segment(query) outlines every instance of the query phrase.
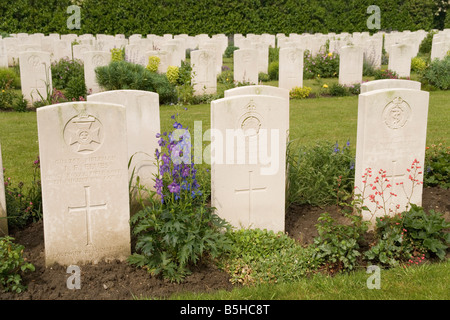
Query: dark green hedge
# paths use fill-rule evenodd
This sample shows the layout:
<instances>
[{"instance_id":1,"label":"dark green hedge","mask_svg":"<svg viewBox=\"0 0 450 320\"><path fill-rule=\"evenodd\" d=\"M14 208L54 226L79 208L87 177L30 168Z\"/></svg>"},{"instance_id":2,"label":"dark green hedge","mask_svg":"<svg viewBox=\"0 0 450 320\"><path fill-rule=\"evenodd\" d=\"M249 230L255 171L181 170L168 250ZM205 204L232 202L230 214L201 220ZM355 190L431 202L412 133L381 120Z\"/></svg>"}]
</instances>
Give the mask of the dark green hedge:
<instances>
[{"instance_id":1,"label":"dark green hedge","mask_svg":"<svg viewBox=\"0 0 450 320\"><path fill-rule=\"evenodd\" d=\"M59 0L1 0L0 5L0 31L11 33L25 32L30 33L85 33L124 34L128 36L134 33L143 34L185 34L193 35L202 33L211 34L256 33L315 33L368 31L366 24L369 15L366 11L369 5L378 5L381 10L381 29L386 31L395 30L429 30L447 24L445 14L436 19L437 8L433 0L218 0L82 0L75 1ZM66 22L70 15L66 13L67 7L74 2L80 3L81 11L81 30L71 30L67 28Z\"/></svg>"}]
</instances>

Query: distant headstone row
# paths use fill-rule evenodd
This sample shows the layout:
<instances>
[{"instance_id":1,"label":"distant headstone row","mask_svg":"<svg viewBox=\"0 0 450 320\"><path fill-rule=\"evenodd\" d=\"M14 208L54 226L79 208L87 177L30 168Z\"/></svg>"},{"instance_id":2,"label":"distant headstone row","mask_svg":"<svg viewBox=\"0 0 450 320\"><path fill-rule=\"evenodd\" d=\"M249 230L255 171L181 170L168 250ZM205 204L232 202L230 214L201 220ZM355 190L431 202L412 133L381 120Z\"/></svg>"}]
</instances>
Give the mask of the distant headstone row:
<instances>
[{"instance_id":1,"label":"distant headstone row","mask_svg":"<svg viewBox=\"0 0 450 320\"><path fill-rule=\"evenodd\" d=\"M279 87L289 89L303 86L303 54L307 49L313 56L325 51L340 54L339 83L343 85L351 85L362 82L363 61L369 62L376 68L380 68L383 47L389 55L389 69L396 72L400 77L410 77L411 59L417 55L420 44L427 34L422 30L413 32L408 31L387 33L381 32L371 35L367 32L359 33L300 34L276 35L234 34L232 43L223 33L211 36L204 34L194 36L167 34L163 36L149 35L133 35L127 38L123 35L73 35L16 34L0 40L0 66L11 66L19 60L20 64L23 94L31 103L46 97L51 86L51 76L50 63L64 58L71 59L79 59L84 62L86 86L90 92L97 93L103 91L97 84L94 71L96 67L106 65L111 61L111 50L115 48L124 48L127 61L147 66L150 56L159 57L158 73L166 73L168 66L181 66L181 62L186 60L186 51L191 49L191 64L193 71L194 94L199 95L216 93L217 87L217 75L222 71L223 55L228 45L232 44L240 49L234 52L234 61L233 80L238 83L258 84L258 73L268 73L269 47L280 47L279 64ZM450 29L446 29L433 35L431 59L442 59L450 49Z\"/></svg>"}]
</instances>

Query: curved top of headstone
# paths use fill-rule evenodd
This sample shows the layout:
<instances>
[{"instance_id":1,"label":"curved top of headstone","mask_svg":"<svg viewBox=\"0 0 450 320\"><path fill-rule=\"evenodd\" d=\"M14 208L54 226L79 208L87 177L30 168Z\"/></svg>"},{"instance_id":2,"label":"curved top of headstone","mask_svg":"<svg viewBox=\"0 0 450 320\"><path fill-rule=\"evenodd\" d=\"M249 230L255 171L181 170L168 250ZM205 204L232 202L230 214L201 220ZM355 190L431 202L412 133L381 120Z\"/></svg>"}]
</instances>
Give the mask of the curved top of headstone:
<instances>
[{"instance_id":1,"label":"curved top of headstone","mask_svg":"<svg viewBox=\"0 0 450 320\"><path fill-rule=\"evenodd\" d=\"M252 85L248 86L239 87L235 88L224 91L224 98L240 95L256 94L257 95L266 95L279 97L289 99L289 90L282 88L272 86L264 85Z\"/></svg>"},{"instance_id":2,"label":"curved top of headstone","mask_svg":"<svg viewBox=\"0 0 450 320\"><path fill-rule=\"evenodd\" d=\"M370 91L384 89L394 89L399 88L410 89L421 90L421 83L417 81L398 79L380 79L382 80L377 80L366 82L361 84L361 93L365 93Z\"/></svg>"},{"instance_id":3,"label":"curved top of headstone","mask_svg":"<svg viewBox=\"0 0 450 320\"><path fill-rule=\"evenodd\" d=\"M105 91L98 93L92 94L87 97L87 100L91 99L91 101L95 101L94 99L97 97L113 95L113 94L128 95L143 95L159 97L159 94L155 92L148 91L142 90L138 90L123 89L119 90L111 90Z\"/></svg>"}]
</instances>

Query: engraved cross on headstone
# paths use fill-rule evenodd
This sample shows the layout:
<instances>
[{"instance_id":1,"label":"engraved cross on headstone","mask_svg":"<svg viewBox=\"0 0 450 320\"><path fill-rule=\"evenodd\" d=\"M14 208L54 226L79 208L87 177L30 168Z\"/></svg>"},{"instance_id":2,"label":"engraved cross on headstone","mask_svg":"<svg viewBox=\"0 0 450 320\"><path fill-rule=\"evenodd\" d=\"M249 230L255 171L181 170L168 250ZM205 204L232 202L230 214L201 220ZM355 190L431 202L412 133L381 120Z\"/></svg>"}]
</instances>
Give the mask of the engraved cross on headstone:
<instances>
[{"instance_id":1,"label":"engraved cross on headstone","mask_svg":"<svg viewBox=\"0 0 450 320\"><path fill-rule=\"evenodd\" d=\"M86 245L92 245L92 236L91 231L92 233L91 224L91 212L97 210L106 210L108 206L104 203L102 204L92 205L91 202L90 186L86 186L84 187L85 191L85 201L86 205L77 207L68 207L69 215L70 213L81 212L85 212L85 218L87 238Z\"/></svg>"},{"instance_id":2,"label":"engraved cross on headstone","mask_svg":"<svg viewBox=\"0 0 450 320\"><path fill-rule=\"evenodd\" d=\"M253 186L252 176L253 172L250 169L249 174L248 182L248 186L247 188L239 189L235 189L235 194L248 193L248 198L249 208L248 213L249 211L249 224L253 215L253 198L252 196L253 192L257 192L266 191L268 187L257 187Z\"/></svg>"},{"instance_id":3,"label":"engraved cross on headstone","mask_svg":"<svg viewBox=\"0 0 450 320\"><path fill-rule=\"evenodd\" d=\"M39 79L35 81L35 85L31 87L31 91L30 95L31 95L33 101L39 101L42 99L46 100L50 97L47 96L47 93L44 80Z\"/></svg>"},{"instance_id":4,"label":"engraved cross on headstone","mask_svg":"<svg viewBox=\"0 0 450 320\"><path fill-rule=\"evenodd\" d=\"M405 175L405 173L399 174L401 173L396 173L397 160L392 160L392 169L391 173L387 173L386 175L386 179L387 177L392 186L392 192L396 194L397 194L396 189L396 178L403 178ZM392 197L390 202L392 205L393 200L392 199Z\"/></svg>"}]
</instances>

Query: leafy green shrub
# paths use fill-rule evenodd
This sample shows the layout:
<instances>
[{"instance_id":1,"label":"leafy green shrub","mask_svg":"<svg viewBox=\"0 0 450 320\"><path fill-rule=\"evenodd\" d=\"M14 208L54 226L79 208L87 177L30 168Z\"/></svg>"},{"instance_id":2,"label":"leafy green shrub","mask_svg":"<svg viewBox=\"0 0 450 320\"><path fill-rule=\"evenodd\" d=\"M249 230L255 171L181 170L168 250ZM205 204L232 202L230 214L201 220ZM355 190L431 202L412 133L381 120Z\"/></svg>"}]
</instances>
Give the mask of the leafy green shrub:
<instances>
[{"instance_id":1,"label":"leafy green shrub","mask_svg":"<svg viewBox=\"0 0 450 320\"><path fill-rule=\"evenodd\" d=\"M349 95L349 92L346 86L342 85L338 83L333 83L329 88L329 93L333 96L340 96L340 97Z\"/></svg>"},{"instance_id":2,"label":"leafy green shrub","mask_svg":"<svg viewBox=\"0 0 450 320\"><path fill-rule=\"evenodd\" d=\"M20 82L20 78L13 69L5 68L0 68L0 90L16 89L20 88L21 84Z\"/></svg>"},{"instance_id":3,"label":"leafy green shrub","mask_svg":"<svg viewBox=\"0 0 450 320\"><path fill-rule=\"evenodd\" d=\"M168 66L166 73L167 78L171 84L177 84L179 76L179 68L176 66Z\"/></svg>"},{"instance_id":4,"label":"leafy green shrub","mask_svg":"<svg viewBox=\"0 0 450 320\"><path fill-rule=\"evenodd\" d=\"M191 207L155 205L155 208L147 207L137 213L130 219L133 229L133 235L137 237L136 246L136 252L127 259L129 263L145 268L153 275L160 275L172 281L180 282L190 273L189 266L196 263L201 259L209 255L215 258L230 248L229 243L222 232L227 224L215 214L213 209L205 206Z\"/></svg>"},{"instance_id":5,"label":"leafy green shrub","mask_svg":"<svg viewBox=\"0 0 450 320\"><path fill-rule=\"evenodd\" d=\"M332 273L339 271L349 271L354 269L358 263L357 259L361 255L359 243L363 241L363 235L368 231L368 222L363 220L361 215L344 215L350 220L349 224L340 224L327 213L322 213L319 218L316 226L319 234L314 240L314 250L313 258L326 267Z\"/></svg>"},{"instance_id":6,"label":"leafy green shrub","mask_svg":"<svg viewBox=\"0 0 450 320\"><path fill-rule=\"evenodd\" d=\"M289 95L291 99L303 99L309 97L310 93L311 95L312 88L310 87L306 87L295 87L290 90Z\"/></svg>"},{"instance_id":7,"label":"leafy green shrub","mask_svg":"<svg viewBox=\"0 0 450 320\"><path fill-rule=\"evenodd\" d=\"M443 147L442 143L438 145L432 145L426 148L425 159L425 165L424 176L423 181L425 186L439 186L445 189L450 188L450 147Z\"/></svg>"},{"instance_id":8,"label":"leafy green shrub","mask_svg":"<svg viewBox=\"0 0 450 320\"><path fill-rule=\"evenodd\" d=\"M217 80L218 84L222 84L225 85L225 89L229 89L234 87L235 86L234 82L234 78L233 71L226 67L225 70L222 67L222 72L217 76Z\"/></svg>"},{"instance_id":9,"label":"leafy green shrub","mask_svg":"<svg viewBox=\"0 0 450 320\"><path fill-rule=\"evenodd\" d=\"M178 102L185 104L191 104L194 94L192 82L192 69L190 63L183 61L182 60L181 65L178 69L178 75L175 84L178 98Z\"/></svg>"},{"instance_id":10,"label":"leafy green shrub","mask_svg":"<svg viewBox=\"0 0 450 320\"><path fill-rule=\"evenodd\" d=\"M430 54L431 52L433 35L437 33L434 31L429 31L427 35L422 41L419 47L419 52L423 54Z\"/></svg>"},{"instance_id":11,"label":"leafy green shrub","mask_svg":"<svg viewBox=\"0 0 450 320\"><path fill-rule=\"evenodd\" d=\"M22 274L28 271L34 271L35 269L34 265L27 262L23 257L24 246L13 243L14 238L8 236L0 238L0 288L4 291L10 291L18 293L22 292L27 289L22 283Z\"/></svg>"},{"instance_id":12,"label":"leafy green shrub","mask_svg":"<svg viewBox=\"0 0 450 320\"><path fill-rule=\"evenodd\" d=\"M370 249L365 252L365 257L369 260L376 263L380 263L386 266L396 266L402 263L409 264L415 262L417 264L427 258L437 257L442 260L445 259L446 251L450 242L450 234L448 230L450 223L446 222L443 215L432 210L427 214L424 209L411 203L411 210L392 216L388 216L378 217L376 223L376 235L377 241Z\"/></svg>"},{"instance_id":13,"label":"leafy green shrub","mask_svg":"<svg viewBox=\"0 0 450 320\"><path fill-rule=\"evenodd\" d=\"M310 52L307 49L304 54L304 75L303 75L305 79L312 79L317 77L326 78L339 77L339 63L340 59L338 54L332 52L324 53L317 54L316 56L312 56Z\"/></svg>"},{"instance_id":14,"label":"leafy green shrub","mask_svg":"<svg viewBox=\"0 0 450 320\"><path fill-rule=\"evenodd\" d=\"M234 46L227 46L227 47L224 53L224 57L227 58L232 58L234 54L234 51L239 49L238 47Z\"/></svg>"},{"instance_id":15,"label":"leafy green shrub","mask_svg":"<svg viewBox=\"0 0 450 320\"><path fill-rule=\"evenodd\" d=\"M149 71L157 73L158 69L160 62L160 58L157 56L150 56L149 59L148 63L146 67Z\"/></svg>"},{"instance_id":16,"label":"leafy green shrub","mask_svg":"<svg viewBox=\"0 0 450 320\"><path fill-rule=\"evenodd\" d=\"M177 85L191 85L192 75L192 68L189 62L183 61L182 60L181 65L178 69L178 72Z\"/></svg>"},{"instance_id":17,"label":"leafy green shrub","mask_svg":"<svg viewBox=\"0 0 450 320\"><path fill-rule=\"evenodd\" d=\"M346 86L346 87L350 94L355 95L359 95L360 93L361 88L361 84L359 83L351 85Z\"/></svg>"},{"instance_id":18,"label":"leafy green shrub","mask_svg":"<svg viewBox=\"0 0 450 320\"><path fill-rule=\"evenodd\" d=\"M422 77L421 82L427 85L431 85L439 89L444 90L448 90L450 87L450 56L446 55L442 60L436 59L430 63L430 65L425 70Z\"/></svg>"},{"instance_id":19,"label":"leafy green shrub","mask_svg":"<svg viewBox=\"0 0 450 320\"><path fill-rule=\"evenodd\" d=\"M364 58L363 63L363 76L374 76L376 68L375 70L375 67L373 65L372 61L368 60L369 59Z\"/></svg>"},{"instance_id":20,"label":"leafy green shrub","mask_svg":"<svg viewBox=\"0 0 450 320\"><path fill-rule=\"evenodd\" d=\"M402 224L401 214L398 214L392 217L387 215L382 217L377 217L376 220L375 230L376 234L376 243L369 248L364 254L366 259L374 263L379 263L384 266L393 267L399 265L399 261L405 261L411 257L413 249L409 242L405 241L405 230Z\"/></svg>"},{"instance_id":21,"label":"leafy green shrub","mask_svg":"<svg viewBox=\"0 0 450 320\"><path fill-rule=\"evenodd\" d=\"M8 215L8 229L21 229L31 222L35 222L42 219L42 198L40 178L40 162L38 157L33 164L33 179L30 187L26 189L23 182L20 182L16 185L11 177L6 177L4 182L5 188L6 207ZM4 173L7 171L3 168Z\"/></svg>"},{"instance_id":22,"label":"leafy green shrub","mask_svg":"<svg viewBox=\"0 0 450 320\"><path fill-rule=\"evenodd\" d=\"M112 62L106 66L97 67L95 70L98 84L107 90L119 90L123 89L142 90L155 92L159 94L160 102L162 104L174 103L177 100L175 86L168 81L166 75L162 75L149 71L143 66L125 61L120 61L118 62Z\"/></svg>"},{"instance_id":23,"label":"leafy green shrub","mask_svg":"<svg viewBox=\"0 0 450 320\"><path fill-rule=\"evenodd\" d=\"M27 102L24 98L24 97L21 93L14 91L10 89L7 90L1 89L0 94L0 110L13 110L18 112L22 112L26 111L27 106Z\"/></svg>"},{"instance_id":24,"label":"leafy green shrub","mask_svg":"<svg viewBox=\"0 0 450 320\"><path fill-rule=\"evenodd\" d=\"M411 61L411 71L416 72L420 74L427 68L427 64L426 61L419 57L413 57Z\"/></svg>"},{"instance_id":25,"label":"leafy green shrub","mask_svg":"<svg viewBox=\"0 0 450 320\"><path fill-rule=\"evenodd\" d=\"M230 281L234 284L253 285L263 283L278 283L299 280L317 267L312 259L312 250L301 246L293 239L286 234L280 232L276 233L272 231L257 229L241 229L226 233L231 241L231 249L229 253L223 256L220 260L220 267L230 274Z\"/></svg>"},{"instance_id":26,"label":"leafy green shrub","mask_svg":"<svg viewBox=\"0 0 450 320\"><path fill-rule=\"evenodd\" d=\"M268 68L268 73L270 77L271 80L278 80L279 72L279 62L277 61L273 61L269 63Z\"/></svg>"},{"instance_id":27,"label":"leafy green shrub","mask_svg":"<svg viewBox=\"0 0 450 320\"><path fill-rule=\"evenodd\" d=\"M123 61L125 58L125 48L115 48L111 49L111 61Z\"/></svg>"},{"instance_id":28,"label":"leafy green shrub","mask_svg":"<svg viewBox=\"0 0 450 320\"><path fill-rule=\"evenodd\" d=\"M72 59L64 58L56 62L53 62L51 66L53 90L52 94L54 99L61 89L65 91L64 97L66 101L71 100L86 100L87 90L84 75L84 65L82 61L78 59L70 60ZM54 101L53 103L64 102L62 101Z\"/></svg>"},{"instance_id":29,"label":"leafy green shrub","mask_svg":"<svg viewBox=\"0 0 450 320\"><path fill-rule=\"evenodd\" d=\"M384 79L397 79L399 78L398 74L394 71L387 69L377 69L374 74L375 80Z\"/></svg>"},{"instance_id":30,"label":"leafy green shrub","mask_svg":"<svg viewBox=\"0 0 450 320\"><path fill-rule=\"evenodd\" d=\"M325 141L321 141L311 146L300 146L292 144L288 144L287 161L287 178L288 184L286 198L288 206L293 203L300 204L323 205L337 203L336 201L349 199L353 191L354 169L354 159L349 147L350 141L340 150L338 143L334 144Z\"/></svg>"},{"instance_id":31,"label":"leafy green shrub","mask_svg":"<svg viewBox=\"0 0 450 320\"><path fill-rule=\"evenodd\" d=\"M259 72L258 77L258 81L262 82L266 82L270 81L270 77L269 74L263 72Z\"/></svg>"},{"instance_id":32,"label":"leafy green shrub","mask_svg":"<svg viewBox=\"0 0 450 320\"><path fill-rule=\"evenodd\" d=\"M189 267L203 258L209 257L216 258L221 254L230 249L230 242L223 232L231 227L214 213L214 208L207 206L207 193L203 193L197 179L197 170L191 162L191 146L188 137L189 131L176 121L172 126L179 131L168 133L158 134L161 151L156 152L158 171L155 181L156 196L160 199L157 203L154 199L150 206L146 206L130 219L133 229L133 234L136 238L136 252L128 258L129 263L145 268L154 275L161 275L168 280L180 282L190 273ZM183 132L177 139L174 134Z\"/></svg>"},{"instance_id":33,"label":"leafy green shrub","mask_svg":"<svg viewBox=\"0 0 450 320\"><path fill-rule=\"evenodd\" d=\"M18 112L22 112L26 111L27 106L27 102L24 97L20 92L14 91L16 89L20 89L21 85L20 77L19 76L15 69L7 68L0 68L0 110L13 110Z\"/></svg>"},{"instance_id":34,"label":"leafy green shrub","mask_svg":"<svg viewBox=\"0 0 450 320\"><path fill-rule=\"evenodd\" d=\"M425 253L428 258L431 257L436 256L441 260L445 260L446 251L450 242L450 232L449 234L450 223L445 221L444 215L432 210L427 214L422 207L411 204L411 209L407 212L403 213L403 224L407 237L415 248L418 248L421 252Z\"/></svg>"},{"instance_id":35,"label":"leafy green shrub","mask_svg":"<svg viewBox=\"0 0 450 320\"><path fill-rule=\"evenodd\" d=\"M279 52L280 48L276 47L278 48L269 47L269 59L268 57L269 65L271 62L278 61L279 61Z\"/></svg>"},{"instance_id":36,"label":"leafy green shrub","mask_svg":"<svg viewBox=\"0 0 450 320\"><path fill-rule=\"evenodd\" d=\"M65 91L65 95L68 100L73 100L71 101L77 100L84 101L86 98L87 92L87 88L85 82L84 74L78 74L74 76L67 82L67 86Z\"/></svg>"},{"instance_id":37,"label":"leafy green shrub","mask_svg":"<svg viewBox=\"0 0 450 320\"><path fill-rule=\"evenodd\" d=\"M69 81L74 77L78 77L82 76L84 79L84 65L82 61L78 59L73 60L66 57L67 58L63 58L56 62L52 62L51 67L52 79L52 83L53 87L57 89L62 90L68 87Z\"/></svg>"}]
</instances>

